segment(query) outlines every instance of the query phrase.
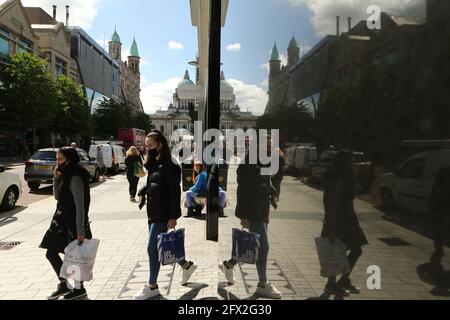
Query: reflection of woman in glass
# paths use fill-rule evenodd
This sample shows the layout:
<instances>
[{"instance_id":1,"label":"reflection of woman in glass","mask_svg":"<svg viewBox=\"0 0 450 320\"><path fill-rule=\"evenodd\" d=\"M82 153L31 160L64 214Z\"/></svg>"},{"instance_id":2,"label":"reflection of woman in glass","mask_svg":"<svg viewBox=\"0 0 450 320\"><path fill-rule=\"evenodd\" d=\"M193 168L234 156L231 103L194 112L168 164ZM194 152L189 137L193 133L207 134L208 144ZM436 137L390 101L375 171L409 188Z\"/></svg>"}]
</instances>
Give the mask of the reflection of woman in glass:
<instances>
[{"instance_id":1,"label":"reflection of woman in glass","mask_svg":"<svg viewBox=\"0 0 450 320\"><path fill-rule=\"evenodd\" d=\"M245 228L260 235L260 243L259 254L256 265L259 279L259 283L255 293L261 296L272 299L281 299L283 295L275 286L268 281L267 274L267 262L269 251L268 228L270 207L271 203L276 206L276 200L279 196L280 185L282 180L282 167L280 166L276 175L272 176L261 175L261 169L264 167L270 167L270 164L266 165L250 163L250 156L248 152L245 159L239 166L237 170L237 202L235 214L241 221L241 225ZM228 282L234 283L234 268L239 261L232 259L222 263L219 267L224 274ZM265 137L260 143L267 143L269 154L272 146L270 137ZM276 150L279 154L281 164L283 161L283 156L280 150Z\"/></svg>"},{"instance_id":2,"label":"reflection of woman in glass","mask_svg":"<svg viewBox=\"0 0 450 320\"><path fill-rule=\"evenodd\" d=\"M352 153L347 151L339 151L334 158L334 166L329 175L324 194L325 219L322 237L328 237L332 242L338 239L344 242L350 252L348 258L350 265L352 271L363 252L361 247L368 244L367 240L364 233L359 224L358 218L354 209L353 202L356 197L356 181L353 169ZM343 277L336 283L336 277L329 277L325 290L326 295L336 294L341 295L346 295L350 292L351 293L357 294L361 291L353 285L350 279L350 273L341 276Z\"/></svg>"}]
</instances>

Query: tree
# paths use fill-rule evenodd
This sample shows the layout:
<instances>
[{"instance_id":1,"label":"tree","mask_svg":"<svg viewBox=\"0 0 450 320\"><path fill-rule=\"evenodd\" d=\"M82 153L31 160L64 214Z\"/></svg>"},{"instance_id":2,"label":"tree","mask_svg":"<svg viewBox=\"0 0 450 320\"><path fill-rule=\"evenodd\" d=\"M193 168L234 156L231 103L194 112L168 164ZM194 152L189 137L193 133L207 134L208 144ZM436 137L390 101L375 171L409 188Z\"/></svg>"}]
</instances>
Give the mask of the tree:
<instances>
[{"instance_id":1,"label":"tree","mask_svg":"<svg viewBox=\"0 0 450 320\"><path fill-rule=\"evenodd\" d=\"M68 137L73 137L77 135L84 136L90 136L92 131L90 111L87 100L80 85L75 84L73 80L61 74L56 81L55 85L57 96L58 110L56 114L56 118L53 125L54 131Z\"/></svg>"},{"instance_id":2,"label":"tree","mask_svg":"<svg viewBox=\"0 0 450 320\"><path fill-rule=\"evenodd\" d=\"M147 133L151 131L151 119L149 115L144 112L139 112L133 117L132 121L133 123L133 127L136 128L141 129L146 131Z\"/></svg>"},{"instance_id":3,"label":"tree","mask_svg":"<svg viewBox=\"0 0 450 320\"><path fill-rule=\"evenodd\" d=\"M104 98L101 102L99 107L95 111L93 115L94 132L96 137L109 139L109 138L117 136L118 130L121 128L129 128L133 127L133 117L131 112L125 104L116 102L112 99L108 99Z\"/></svg>"},{"instance_id":4,"label":"tree","mask_svg":"<svg viewBox=\"0 0 450 320\"><path fill-rule=\"evenodd\" d=\"M258 129L280 129L280 135L281 143L286 142L312 142L314 137L314 130L315 122L312 115L304 105L294 105L292 106L285 106L278 108L276 113L269 113L260 117L257 122Z\"/></svg>"},{"instance_id":5,"label":"tree","mask_svg":"<svg viewBox=\"0 0 450 320\"><path fill-rule=\"evenodd\" d=\"M0 100L2 104L2 117L5 127L12 129L20 129L25 132L32 127L35 138L35 129L46 128L54 119L57 108L57 97L51 74L47 67L48 62L30 53L25 52L16 54L12 57L8 66L1 68L0 73L0 82L3 84L0 88Z\"/></svg>"}]
</instances>

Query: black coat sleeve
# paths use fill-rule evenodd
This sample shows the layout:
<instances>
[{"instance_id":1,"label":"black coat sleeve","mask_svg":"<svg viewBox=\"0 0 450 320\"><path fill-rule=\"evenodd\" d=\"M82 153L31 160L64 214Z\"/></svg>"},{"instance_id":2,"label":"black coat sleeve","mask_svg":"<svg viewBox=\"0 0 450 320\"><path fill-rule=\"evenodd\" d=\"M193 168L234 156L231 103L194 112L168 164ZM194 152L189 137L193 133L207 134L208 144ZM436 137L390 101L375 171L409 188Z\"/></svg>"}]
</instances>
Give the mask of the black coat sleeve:
<instances>
[{"instance_id":1,"label":"black coat sleeve","mask_svg":"<svg viewBox=\"0 0 450 320\"><path fill-rule=\"evenodd\" d=\"M167 197L169 202L169 215L170 219L177 219L181 217L181 189L180 185L181 181L181 170L180 166L171 162L167 166L167 168L164 176L166 180L165 182L167 187L168 193Z\"/></svg>"},{"instance_id":2,"label":"black coat sleeve","mask_svg":"<svg viewBox=\"0 0 450 320\"><path fill-rule=\"evenodd\" d=\"M243 163L238 166L237 172L237 201L235 213L236 217L243 219L247 219L251 216L249 214L250 212L250 203L251 203L250 199L252 191L251 180L252 182L252 165Z\"/></svg>"}]
</instances>

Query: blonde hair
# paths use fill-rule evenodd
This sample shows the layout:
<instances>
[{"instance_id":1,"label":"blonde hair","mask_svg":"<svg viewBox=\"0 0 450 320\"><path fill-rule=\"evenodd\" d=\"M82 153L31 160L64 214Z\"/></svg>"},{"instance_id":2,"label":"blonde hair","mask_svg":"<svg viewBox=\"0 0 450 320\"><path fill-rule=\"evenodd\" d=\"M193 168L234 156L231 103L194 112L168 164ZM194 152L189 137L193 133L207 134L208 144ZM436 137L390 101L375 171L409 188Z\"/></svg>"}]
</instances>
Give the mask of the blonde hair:
<instances>
[{"instance_id":1,"label":"blonde hair","mask_svg":"<svg viewBox=\"0 0 450 320\"><path fill-rule=\"evenodd\" d=\"M135 146L131 146L133 147L130 147L126 154L127 158L129 156L138 156L139 154L138 150Z\"/></svg>"}]
</instances>

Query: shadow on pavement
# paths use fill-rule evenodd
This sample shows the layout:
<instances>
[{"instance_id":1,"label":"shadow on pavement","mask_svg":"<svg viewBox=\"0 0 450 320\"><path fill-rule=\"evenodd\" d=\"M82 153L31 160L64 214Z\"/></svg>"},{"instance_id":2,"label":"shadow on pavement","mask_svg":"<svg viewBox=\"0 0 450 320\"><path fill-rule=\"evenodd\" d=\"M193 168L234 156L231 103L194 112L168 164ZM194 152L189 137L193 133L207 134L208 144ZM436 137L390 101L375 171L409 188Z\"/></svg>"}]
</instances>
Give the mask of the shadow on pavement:
<instances>
[{"instance_id":1,"label":"shadow on pavement","mask_svg":"<svg viewBox=\"0 0 450 320\"><path fill-rule=\"evenodd\" d=\"M181 301L188 300L193 300L197 297L201 290L202 290L208 287L208 286L209 285L205 284L192 283L185 286L186 287L191 288L191 290L183 295L177 300ZM148 300L153 301L167 301L171 300L167 298L161 295L159 296ZM200 299L203 300L205 299Z\"/></svg>"},{"instance_id":2,"label":"shadow on pavement","mask_svg":"<svg viewBox=\"0 0 450 320\"><path fill-rule=\"evenodd\" d=\"M0 227L7 225L14 222L18 220L15 216L16 215L23 211L27 209L27 206L21 206L17 207L11 211L7 212L0 212Z\"/></svg>"},{"instance_id":3,"label":"shadow on pavement","mask_svg":"<svg viewBox=\"0 0 450 320\"><path fill-rule=\"evenodd\" d=\"M46 186L48 187L41 188L37 190L34 191L30 190L29 192L30 194L39 195L45 195L49 196L53 195L53 186Z\"/></svg>"}]
</instances>

